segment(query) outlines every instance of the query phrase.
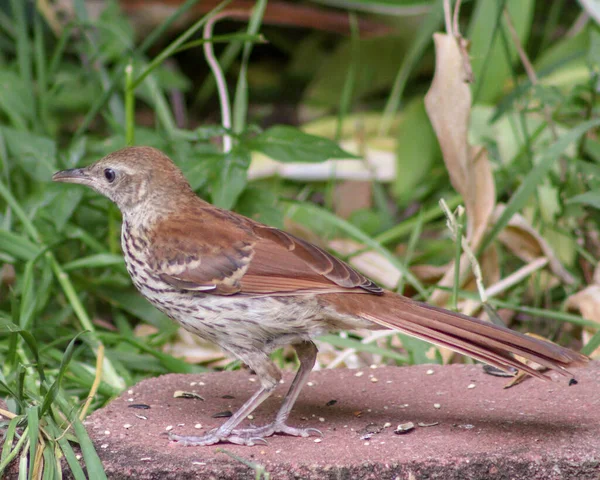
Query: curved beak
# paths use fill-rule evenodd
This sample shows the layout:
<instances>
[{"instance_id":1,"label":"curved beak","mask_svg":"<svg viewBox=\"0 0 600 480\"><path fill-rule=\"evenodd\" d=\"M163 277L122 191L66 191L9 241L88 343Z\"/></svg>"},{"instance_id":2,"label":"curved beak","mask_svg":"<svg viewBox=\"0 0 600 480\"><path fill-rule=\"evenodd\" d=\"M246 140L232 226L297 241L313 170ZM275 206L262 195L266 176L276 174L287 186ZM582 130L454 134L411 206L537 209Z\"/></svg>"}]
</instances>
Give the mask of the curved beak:
<instances>
[{"instance_id":1,"label":"curved beak","mask_svg":"<svg viewBox=\"0 0 600 480\"><path fill-rule=\"evenodd\" d=\"M88 185L90 184L92 180L88 173L88 170L85 168L79 168L75 169L70 169L57 172L52 176L52 180L58 182L70 183L74 183Z\"/></svg>"}]
</instances>

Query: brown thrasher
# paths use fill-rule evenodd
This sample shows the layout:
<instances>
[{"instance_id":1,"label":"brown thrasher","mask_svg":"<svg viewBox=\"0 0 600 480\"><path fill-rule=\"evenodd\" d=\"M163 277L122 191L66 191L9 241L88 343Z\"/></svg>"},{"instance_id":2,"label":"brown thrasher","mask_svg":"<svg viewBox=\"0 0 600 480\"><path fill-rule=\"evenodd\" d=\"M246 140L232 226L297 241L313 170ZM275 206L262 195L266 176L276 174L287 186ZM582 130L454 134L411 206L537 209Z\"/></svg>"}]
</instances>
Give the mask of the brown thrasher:
<instances>
[{"instance_id":1,"label":"brown thrasher","mask_svg":"<svg viewBox=\"0 0 600 480\"><path fill-rule=\"evenodd\" d=\"M473 318L415 301L384 290L346 264L318 247L278 229L261 224L238 214L217 208L197 197L182 173L169 158L159 151L148 147L130 147L115 152L87 167L62 171L55 174L52 180L87 185L116 203L123 215L121 243L128 271L136 287L152 304L190 331L217 344L243 361L258 375L262 386L240 409L221 426L202 436L171 436L187 445L209 445L224 441L250 446L277 432L301 437L320 433L317 429L291 427L286 424L290 412L315 362L317 349L311 338L333 330L391 328L448 348L503 369L513 367L544 379L539 371L513 357L517 355L567 375L565 367L584 365L589 359L580 353ZM294 347L300 362L300 367L273 423L262 427L237 429L238 424L271 395L282 375L268 356L271 352L289 343Z\"/></svg>"}]
</instances>

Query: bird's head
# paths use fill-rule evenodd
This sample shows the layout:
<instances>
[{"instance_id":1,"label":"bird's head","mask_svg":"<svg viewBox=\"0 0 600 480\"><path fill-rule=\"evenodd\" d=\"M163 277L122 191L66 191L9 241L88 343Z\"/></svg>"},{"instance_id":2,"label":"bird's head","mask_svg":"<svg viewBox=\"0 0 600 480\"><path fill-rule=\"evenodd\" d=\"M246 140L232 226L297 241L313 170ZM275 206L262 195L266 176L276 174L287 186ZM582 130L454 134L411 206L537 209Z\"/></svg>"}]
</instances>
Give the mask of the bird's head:
<instances>
[{"instance_id":1,"label":"bird's head","mask_svg":"<svg viewBox=\"0 0 600 480\"><path fill-rule=\"evenodd\" d=\"M166 207L174 196L191 194L191 189L187 180L173 162L163 153L153 147L128 147L110 154L98 161L86 167L59 171L52 176L53 181L86 185L113 201L125 215L135 210L158 207Z\"/></svg>"}]
</instances>

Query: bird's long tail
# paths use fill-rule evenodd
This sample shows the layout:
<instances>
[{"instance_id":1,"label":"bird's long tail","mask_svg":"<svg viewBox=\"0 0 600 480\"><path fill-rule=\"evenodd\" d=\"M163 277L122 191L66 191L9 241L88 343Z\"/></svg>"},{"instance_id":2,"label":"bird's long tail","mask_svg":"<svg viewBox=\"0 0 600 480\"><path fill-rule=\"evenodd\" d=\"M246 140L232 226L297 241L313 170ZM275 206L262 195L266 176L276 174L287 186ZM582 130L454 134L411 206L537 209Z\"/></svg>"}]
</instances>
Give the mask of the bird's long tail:
<instances>
[{"instance_id":1,"label":"bird's long tail","mask_svg":"<svg viewBox=\"0 0 600 480\"><path fill-rule=\"evenodd\" d=\"M590 359L582 354L555 344L529 336L470 317L406 298L387 291L383 296L350 293L343 295L325 295L327 303L341 313L351 313L381 326L397 330L407 334L450 349L505 370L511 367L521 370L540 378L548 378L536 369L516 359L513 355L518 355L550 369L556 370L564 375L570 375L566 367L584 366Z\"/></svg>"}]
</instances>

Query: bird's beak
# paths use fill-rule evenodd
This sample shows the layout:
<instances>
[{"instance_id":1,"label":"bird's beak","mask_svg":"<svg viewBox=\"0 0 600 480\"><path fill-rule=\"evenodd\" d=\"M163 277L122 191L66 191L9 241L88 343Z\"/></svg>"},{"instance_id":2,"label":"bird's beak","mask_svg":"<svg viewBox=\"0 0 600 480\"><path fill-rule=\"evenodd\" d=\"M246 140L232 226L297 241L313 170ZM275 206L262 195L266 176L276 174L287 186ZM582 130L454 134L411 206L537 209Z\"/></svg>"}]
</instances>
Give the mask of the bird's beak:
<instances>
[{"instance_id":1,"label":"bird's beak","mask_svg":"<svg viewBox=\"0 0 600 480\"><path fill-rule=\"evenodd\" d=\"M86 185L90 185L92 180L89 174L87 168L78 168L76 169L70 169L57 172L52 176L52 180L56 182L73 183L81 184Z\"/></svg>"}]
</instances>

